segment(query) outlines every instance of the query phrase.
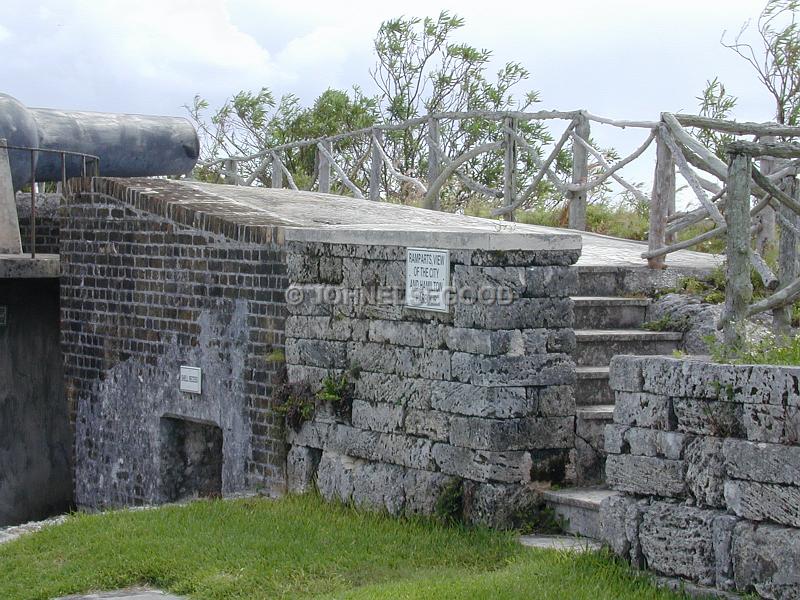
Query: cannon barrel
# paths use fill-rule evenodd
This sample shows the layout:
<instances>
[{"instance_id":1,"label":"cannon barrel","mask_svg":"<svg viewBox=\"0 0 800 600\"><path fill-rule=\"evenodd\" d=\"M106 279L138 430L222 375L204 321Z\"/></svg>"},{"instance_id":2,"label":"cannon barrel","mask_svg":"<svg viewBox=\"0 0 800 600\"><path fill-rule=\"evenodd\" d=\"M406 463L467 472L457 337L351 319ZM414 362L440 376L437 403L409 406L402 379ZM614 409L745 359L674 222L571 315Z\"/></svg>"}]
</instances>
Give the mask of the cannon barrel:
<instances>
[{"instance_id":1,"label":"cannon barrel","mask_svg":"<svg viewBox=\"0 0 800 600\"><path fill-rule=\"evenodd\" d=\"M10 96L0 93L0 138L6 138L8 145L74 152L98 156L103 176L115 177L178 175L190 172L196 163L199 153L199 143L196 131L189 121L183 118L58 110L26 107ZM18 189L31 182L31 153L20 150L8 150L14 189ZM36 155L36 181L59 181L62 175L61 158L59 154L41 152ZM67 177L80 176L82 168L81 157L67 155L66 160Z\"/></svg>"}]
</instances>

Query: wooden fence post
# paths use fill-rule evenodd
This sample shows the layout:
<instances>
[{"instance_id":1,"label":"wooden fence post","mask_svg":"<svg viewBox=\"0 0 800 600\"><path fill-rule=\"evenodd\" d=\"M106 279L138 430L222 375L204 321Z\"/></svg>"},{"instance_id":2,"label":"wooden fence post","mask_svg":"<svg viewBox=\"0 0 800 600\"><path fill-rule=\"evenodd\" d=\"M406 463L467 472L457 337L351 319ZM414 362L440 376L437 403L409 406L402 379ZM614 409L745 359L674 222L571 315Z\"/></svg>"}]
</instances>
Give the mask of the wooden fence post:
<instances>
[{"instance_id":1,"label":"wooden fence post","mask_svg":"<svg viewBox=\"0 0 800 600\"><path fill-rule=\"evenodd\" d=\"M371 151L371 163L369 183L369 199L373 201L380 201L380 187L383 163L383 159L379 150L378 145L383 143L383 134L381 130L377 129L373 129L371 142L372 146Z\"/></svg>"},{"instance_id":2,"label":"wooden fence post","mask_svg":"<svg viewBox=\"0 0 800 600\"><path fill-rule=\"evenodd\" d=\"M650 217L648 239L648 250L653 251L665 247L667 243L666 226L671 207L674 207L676 190L675 163L670 149L662 137L669 134L661 124L656 137L656 164L650 210ZM655 269L663 269L665 265L665 255L648 258L648 267Z\"/></svg>"},{"instance_id":3,"label":"wooden fence post","mask_svg":"<svg viewBox=\"0 0 800 600\"><path fill-rule=\"evenodd\" d=\"M787 206L781 205L780 213L779 263L778 268L779 290L789 284L800 276L800 265L797 251L799 239L796 230L800 230L800 217ZM788 334L791 327L792 315L792 306L783 307L773 310L773 326L775 333L782 334ZM800 186L796 180L795 175L784 179L783 190L794 198L800 200Z\"/></svg>"},{"instance_id":4,"label":"wooden fence post","mask_svg":"<svg viewBox=\"0 0 800 600\"><path fill-rule=\"evenodd\" d=\"M759 226L755 238L755 248L761 257L773 256L776 249L776 241L777 237L776 226L776 211L770 206L766 206L756 217L756 222ZM759 166L761 171L765 176L775 171L776 163L776 159L772 157L766 156L759 159ZM776 142L776 136L761 136L758 141L765 142Z\"/></svg>"},{"instance_id":5,"label":"wooden fence post","mask_svg":"<svg viewBox=\"0 0 800 600\"><path fill-rule=\"evenodd\" d=\"M511 206L516 202L516 183L517 145L515 137L510 133L504 133L504 204L506 207ZM517 120L506 116L503 121L505 127L516 133L518 127ZM514 212L511 211L504 214L504 219L508 221L515 221Z\"/></svg>"},{"instance_id":6,"label":"wooden fence post","mask_svg":"<svg viewBox=\"0 0 800 600\"><path fill-rule=\"evenodd\" d=\"M439 155L436 148L440 143L440 137L439 120L429 116L427 123L428 133L428 163L427 178L428 188L430 189L441 173L442 169ZM425 208L441 210L441 197L438 193L436 198L431 201L426 202Z\"/></svg>"},{"instance_id":7,"label":"wooden fence post","mask_svg":"<svg viewBox=\"0 0 800 600\"><path fill-rule=\"evenodd\" d=\"M753 290L750 273L751 260L750 185L752 174L751 156L740 152L730 152L727 182L727 198L725 214L727 229L727 281L724 317L723 315L724 341L729 351L739 348L744 340L744 328L747 309L752 299Z\"/></svg>"},{"instance_id":8,"label":"wooden fence post","mask_svg":"<svg viewBox=\"0 0 800 600\"><path fill-rule=\"evenodd\" d=\"M277 153L273 153L272 157L271 178L271 188L283 188L283 172L280 159Z\"/></svg>"},{"instance_id":9,"label":"wooden fence post","mask_svg":"<svg viewBox=\"0 0 800 600\"><path fill-rule=\"evenodd\" d=\"M319 169L318 182L319 180L318 188L319 192L326 193L330 193L331 169L331 165L327 157L324 153L318 151L318 159ZM329 153L332 153L332 144L330 140L323 140L321 143Z\"/></svg>"},{"instance_id":10,"label":"wooden fence post","mask_svg":"<svg viewBox=\"0 0 800 600\"><path fill-rule=\"evenodd\" d=\"M568 224L569 228L580 230L586 230L586 217L587 191L568 191L566 196L569 203L569 219ZM572 183L582 185L587 182L588 174L588 150L581 144L573 142L573 164ZM590 136L590 123L582 111L577 118L577 123L574 133L588 143Z\"/></svg>"},{"instance_id":11,"label":"wooden fence post","mask_svg":"<svg viewBox=\"0 0 800 600\"><path fill-rule=\"evenodd\" d=\"M228 160L224 161L223 165L226 172L226 180L229 176L232 184L237 186L240 185L240 180L238 166L238 161L232 160Z\"/></svg>"}]
</instances>

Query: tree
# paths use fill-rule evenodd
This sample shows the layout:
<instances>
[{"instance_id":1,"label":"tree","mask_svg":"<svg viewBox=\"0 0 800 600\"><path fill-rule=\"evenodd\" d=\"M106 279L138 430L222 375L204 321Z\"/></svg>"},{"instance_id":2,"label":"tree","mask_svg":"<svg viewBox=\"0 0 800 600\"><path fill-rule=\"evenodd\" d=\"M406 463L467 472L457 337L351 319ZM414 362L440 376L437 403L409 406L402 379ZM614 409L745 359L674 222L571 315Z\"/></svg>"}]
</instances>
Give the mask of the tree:
<instances>
[{"instance_id":1,"label":"tree","mask_svg":"<svg viewBox=\"0 0 800 600\"><path fill-rule=\"evenodd\" d=\"M743 35L751 28L751 21L746 22L732 42L725 42L724 35L721 43L749 63L756 72L759 80L773 98L775 105L775 118L778 123L790 125L797 125L800 118L800 32L797 21L800 0L769 0L757 19L756 30L762 46L757 50L749 43L743 41Z\"/></svg>"},{"instance_id":2,"label":"tree","mask_svg":"<svg viewBox=\"0 0 800 600\"><path fill-rule=\"evenodd\" d=\"M502 66L492 82L486 74L492 52L452 41L453 34L464 25L464 19L443 10L437 18L399 18L386 21L381 25L374 43L376 63L370 73L379 91L378 101L384 123L395 123L437 112L526 110L539 101L538 92L529 91L518 97L513 93L517 86L529 78L529 72L518 62L509 62ZM441 124L440 144L446 155L454 157L499 136L501 124L484 119L470 119L460 122L446 121ZM387 134L385 143L400 170L406 174L421 176L426 172L429 158L426 149L426 128L418 127ZM484 154L467 163L462 170L469 177L488 187L502 188L502 161ZM520 123L520 131L536 149L552 140L546 128L535 122ZM454 180L447 190L447 208L452 210L462 208L472 193L468 188ZM531 158L521 154L522 172L529 173L533 170ZM523 176L519 186L526 184ZM543 191L549 189L546 183L542 187Z\"/></svg>"}]
</instances>

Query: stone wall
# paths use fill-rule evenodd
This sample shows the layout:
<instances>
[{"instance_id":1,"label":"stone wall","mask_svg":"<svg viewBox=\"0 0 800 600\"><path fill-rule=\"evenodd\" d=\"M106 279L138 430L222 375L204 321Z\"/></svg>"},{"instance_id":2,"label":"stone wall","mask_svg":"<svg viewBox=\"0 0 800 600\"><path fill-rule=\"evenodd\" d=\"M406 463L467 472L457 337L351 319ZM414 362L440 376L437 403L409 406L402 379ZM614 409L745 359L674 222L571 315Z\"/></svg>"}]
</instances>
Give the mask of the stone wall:
<instances>
[{"instance_id":1,"label":"stone wall","mask_svg":"<svg viewBox=\"0 0 800 600\"><path fill-rule=\"evenodd\" d=\"M396 513L431 513L445 489L457 490L466 520L500 527L513 521L515 512L536 501L538 489L573 478L575 405L572 388L576 370L569 356L575 346L570 295L577 287L577 272L569 266L578 258L579 250L497 251L450 249L451 285L458 297L447 313L404 308L406 248L398 245L377 246L302 242L288 243L289 316L286 322L286 363L289 383L307 383L316 391L326 378L346 373L353 383L352 408L338 412L323 404L297 431L288 430L288 489L301 492L315 481L323 496ZM503 291L479 300L478 290ZM511 301L491 302L500 296Z\"/></svg>"},{"instance_id":2,"label":"stone wall","mask_svg":"<svg viewBox=\"0 0 800 600\"><path fill-rule=\"evenodd\" d=\"M169 482L162 481L160 420L165 417L215 425L223 431L222 493L278 487L284 484L284 453L282 424L271 410L272 383L277 367L265 358L283 346L286 278L283 248L269 238L269 231L241 227L182 208L179 203L188 195L157 191L123 181L96 180L62 208L61 248L61 312L66 391L76 435L76 500L80 506L97 507L152 503L171 497ZM201 367L203 376L201 396L179 391L180 365Z\"/></svg>"},{"instance_id":3,"label":"stone wall","mask_svg":"<svg viewBox=\"0 0 800 600\"><path fill-rule=\"evenodd\" d=\"M53 193L41 193L36 195L36 252L43 254L57 254L59 250L59 206L62 195ZM21 239L24 253L31 253L31 212L30 193L17 192L16 197L17 210Z\"/></svg>"},{"instance_id":4,"label":"stone wall","mask_svg":"<svg viewBox=\"0 0 800 600\"><path fill-rule=\"evenodd\" d=\"M601 512L603 535L613 549L636 565L665 575L681 577L725 590L754 591L767 598L800 599L800 367L782 367L714 364L697 359L619 356L611 362L611 385L616 394L615 422L606 429L606 476L609 486L623 493L604 502Z\"/></svg>"}]
</instances>

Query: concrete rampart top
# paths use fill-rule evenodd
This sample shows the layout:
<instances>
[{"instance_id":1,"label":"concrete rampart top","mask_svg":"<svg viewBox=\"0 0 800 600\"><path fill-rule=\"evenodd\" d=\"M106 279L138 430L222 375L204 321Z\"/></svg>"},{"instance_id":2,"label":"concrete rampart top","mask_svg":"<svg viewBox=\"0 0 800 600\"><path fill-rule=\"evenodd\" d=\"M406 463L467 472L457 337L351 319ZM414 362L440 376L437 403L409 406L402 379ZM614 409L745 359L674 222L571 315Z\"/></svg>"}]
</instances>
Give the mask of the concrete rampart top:
<instances>
[{"instance_id":1,"label":"concrete rampart top","mask_svg":"<svg viewBox=\"0 0 800 600\"><path fill-rule=\"evenodd\" d=\"M580 250L581 235L537 226L504 222L422 209L383 202L373 202L329 194L265 188L242 187L187 181L140 179L101 179L95 182L95 190L126 201L137 207L198 228L208 229L242 241L317 241L346 244L391 245L494 250Z\"/></svg>"},{"instance_id":2,"label":"concrete rampart top","mask_svg":"<svg viewBox=\"0 0 800 600\"><path fill-rule=\"evenodd\" d=\"M0 254L0 279L57 278L60 276L60 268L59 255L55 254L37 254L33 260L29 254Z\"/></svg>"}]
</instances>

